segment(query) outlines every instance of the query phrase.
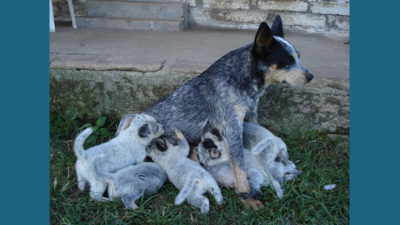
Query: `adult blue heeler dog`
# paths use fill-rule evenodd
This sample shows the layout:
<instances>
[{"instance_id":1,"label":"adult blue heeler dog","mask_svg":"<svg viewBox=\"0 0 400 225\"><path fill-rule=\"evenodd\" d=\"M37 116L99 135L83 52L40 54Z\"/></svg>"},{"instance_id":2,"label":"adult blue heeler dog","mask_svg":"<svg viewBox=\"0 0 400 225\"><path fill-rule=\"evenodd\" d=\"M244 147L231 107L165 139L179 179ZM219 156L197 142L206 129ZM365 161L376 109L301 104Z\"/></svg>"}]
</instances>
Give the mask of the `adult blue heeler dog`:
<instances>
[{"instance_id":1,"label":"adult blue heeler dog","mask_svg":"<svg viewBox=\"0 0 400 225\"><path fill-rule=\"evenodd\" d=\"M264 22L260 23L254 42L238 49L231 51L215 62L205 71L170 94L160 99L144 112L155 117L157 121L163 125L165 130L178 129L182 131L188 142L192 145L196 145L204 132L211 128L217 128L226 137L236 180L235 189L244 204L254 209L263 208L262 203L255 199L253 189L249 186L244 168L242 130L243 121L248 121L257 124L257 108L258 102L268 86L277 83L287 83L294 86L302 85L312 80L313 76L300 62L299 54L291 44L284 39L281 18L277 15L271 28Z\"/></svg>"}]
</instances>

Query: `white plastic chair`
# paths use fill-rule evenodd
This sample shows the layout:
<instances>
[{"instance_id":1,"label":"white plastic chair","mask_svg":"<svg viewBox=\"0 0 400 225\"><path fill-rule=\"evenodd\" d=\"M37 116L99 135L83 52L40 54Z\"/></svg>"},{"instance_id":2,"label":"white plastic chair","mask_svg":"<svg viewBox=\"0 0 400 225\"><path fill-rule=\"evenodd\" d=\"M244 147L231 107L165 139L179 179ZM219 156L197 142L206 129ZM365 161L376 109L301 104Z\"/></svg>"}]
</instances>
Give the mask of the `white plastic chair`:
<instances>
[{"instance_id":1,"label":"white plastic chair","mask_svg":"<svg viewBox=\"0 0 400 225\"><path fill-rule=\"evenodd\" d=\"M69 8L71 18L72 22L72 25L74 29L78 29L77 28L75 17L73 5L72 0L67 0ZM50 2L50 32L55 32L55 27L54 18L52 2L53 1L49 0Z\"/></svg>"}]
</instances>

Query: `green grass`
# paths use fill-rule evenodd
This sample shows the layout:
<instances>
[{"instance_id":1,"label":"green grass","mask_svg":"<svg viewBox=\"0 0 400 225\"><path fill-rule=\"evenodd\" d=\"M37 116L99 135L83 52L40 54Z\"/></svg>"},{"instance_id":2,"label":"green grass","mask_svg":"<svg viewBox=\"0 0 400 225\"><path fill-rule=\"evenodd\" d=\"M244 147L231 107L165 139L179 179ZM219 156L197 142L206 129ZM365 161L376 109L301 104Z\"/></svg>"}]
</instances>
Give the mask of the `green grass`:
<instances>
[{"instance_id":1,"label":"green grass","mask_svg":"<svg viewBox=\"0 0 400 225\"><path fill-rule=\"evenodd\" d=\"M348 141L335 141L326 137L317 135L310 131L300 131L283 139L288 145L290 157L303 172L297 179L286 184L283 199L278 199L271 187L263 189L262 201L266 208L261 211L253 211L243 206L232 189L222 188L225 203L219 207L213 198L208 194L211 203L209 215L205 216L201 214L199 210L192 207L185 202L179 206L173 206L174 199L179 192L169 181L161 188L157 194L137 200L139 208L135 211L126 210L121 201L111 202L96 202L90 199L88 191L82 192L78 190L74 166L75 158L72 147L74 137L88 121L98 129L90 138L86 147L104 142L113 137L118 123L102 117L96 120L82 119L79 114L68 112L52 112L50 117L50 224L194 224L349 224L349 156ZM332 183L338 184L333 191L324 191L322 186Z\"/></svg>"}]
</instances>

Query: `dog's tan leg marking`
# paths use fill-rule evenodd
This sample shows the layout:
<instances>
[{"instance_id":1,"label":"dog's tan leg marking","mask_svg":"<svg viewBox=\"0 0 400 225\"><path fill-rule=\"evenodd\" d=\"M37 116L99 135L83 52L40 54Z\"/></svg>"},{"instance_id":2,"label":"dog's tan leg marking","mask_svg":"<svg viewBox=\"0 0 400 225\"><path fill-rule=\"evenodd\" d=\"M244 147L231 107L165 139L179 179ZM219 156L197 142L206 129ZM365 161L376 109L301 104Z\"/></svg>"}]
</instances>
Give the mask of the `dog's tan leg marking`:
<instances>
[{"instance_id":1,"label":"dog's tan leg marking","mask_svg":"<svg viewBox=\"0 0 400 225\"><path fill-rule=\"evenodd\" d=\"M196 162L200 162L199 161L197 154L197 150L194 146L190 154L189 158L194 161Z\"/></svg>"},{"instance_id":2,"label":"dog's tan leg marking","mask_svg":"<svg viewBox=\"0 0 400 225\"><path fill-rule=\"evenodd\" d=\"M245 171L243 170L238 166L233 166L234 170L235 180L235 186L236 192L241 193L250 193L250 188L247 181L247 175Z\"/></svg>"},{"instance_id":3,"label":"dog's tan leg marking","mask_svg":"<svg viewBox=\"0 0 400 225\"><path fill-rule=\"evenodd\" d=\"M184 139L184 135L183 134L180 130L176 129L174 131L177 136L177 138L181 140Z\"/></svg>"},{"instance_id":4,"label":"dog's tan leg marking","mask_svg":"<svg viewBox=\"0 0 400 225\"><path fill-rule=\"evenodd\" d=\"M247 111L246 107L243 107L243 106L239 104L235 104L234 107L234 109L237 115L241 122L242 121L243 121L245 117L245 115Z\"/></svg>"},{"instance_id":5,"label":"dog's tan leg marking","mask_svg":"<svg viewBox=\"0 0 400 225\"><path fill-rule=\"evenodd\" d=\"M237 166L233 166L234 170L235 180L235 188L237 193L250 193L250 187L247 181L247 176L246 172L239 167ZM263 204L259 201L254 199L248 198L250 199L240 199L241 202L247 207L249 207L256 211L264 208Z\"/></svg>"},{"instance_id":6,"label":"dog's tan leg marking","mask_svg":"<svg viewBox=\"0 0 400 225\"><path fill-rule=\"evenodd\" d=\"M251 117L249 121L247 121L253 124L258 125L259 125L259 124L255 117Z\"/></svg>"}]
</instances>

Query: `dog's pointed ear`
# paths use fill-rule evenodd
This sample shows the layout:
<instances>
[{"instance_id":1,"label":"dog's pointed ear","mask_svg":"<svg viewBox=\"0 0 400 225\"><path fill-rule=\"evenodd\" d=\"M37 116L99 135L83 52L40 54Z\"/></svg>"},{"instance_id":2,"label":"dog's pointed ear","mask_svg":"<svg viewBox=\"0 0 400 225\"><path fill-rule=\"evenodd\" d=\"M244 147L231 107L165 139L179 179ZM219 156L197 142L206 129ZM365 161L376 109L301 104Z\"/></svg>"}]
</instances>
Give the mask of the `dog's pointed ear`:
<instances>
[{"instance_id":1,"label":"dog's pointed ear","mask_svg":"<svg viewBox=\"0 0 400 225\"><path fill-rule=\"evenodd\" d=\"M135 118L136 114L125 114L122 118L117 128L116 135L117 136L118 136L120 132L128 128L133 119Z\"/></svg>"},{"instance_id":2,"label":"dog's pointed ear","mask_svg":"<svg viewBox=\"0 0 400 225\"><path fill-rule=\"evenodd\" d=\"M271 30L273 35L278 36L284 38L283 27L281 18L279 14L275 17L272 27L271 25Z\"/></svg>"},{"instance_id":3,"label":"dog's pointed ear","mask_svg":"<svg viewBox=\"0 0 400 225\"><path fill-rule=\"evenodd\" d=\"M262 22L259 27L256 35L255 38L253 49L253 54L258 55L264 55L268 50L274 41L272 32L271 31L267 24L264 22Z\"/></svg>"}]
</instances>

